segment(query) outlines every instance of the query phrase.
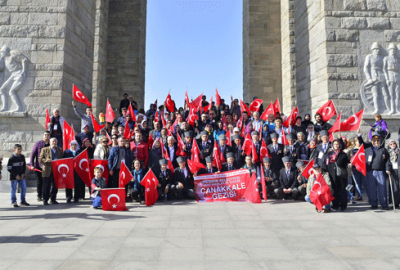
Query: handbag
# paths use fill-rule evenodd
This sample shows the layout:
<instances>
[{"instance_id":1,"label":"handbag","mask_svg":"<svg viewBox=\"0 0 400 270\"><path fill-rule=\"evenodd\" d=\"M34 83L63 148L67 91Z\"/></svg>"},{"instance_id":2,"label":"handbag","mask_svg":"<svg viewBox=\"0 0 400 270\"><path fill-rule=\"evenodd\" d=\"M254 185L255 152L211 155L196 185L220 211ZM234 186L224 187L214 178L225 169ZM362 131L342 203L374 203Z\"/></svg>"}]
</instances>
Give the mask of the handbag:
<instances>
[{"instance_id":1,"label":"handbag","mask_svg":"<svg viewBox=\"0 0 400 270\"><path fill-rule=\"evenodd\" d=\"M335 161L336 169L336 176L346 178L348 177L347 169L343 169L338 166L336 162Z\"/></svg>"}]
</instances>

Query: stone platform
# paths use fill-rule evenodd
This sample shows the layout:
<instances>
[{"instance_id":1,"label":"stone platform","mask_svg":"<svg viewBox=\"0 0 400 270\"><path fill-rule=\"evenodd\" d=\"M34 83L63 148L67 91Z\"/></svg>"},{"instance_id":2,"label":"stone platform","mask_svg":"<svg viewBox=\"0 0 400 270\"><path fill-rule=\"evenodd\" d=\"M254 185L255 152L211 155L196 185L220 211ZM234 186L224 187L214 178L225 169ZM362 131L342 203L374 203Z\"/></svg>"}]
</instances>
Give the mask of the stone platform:
<instances>
[{"instance_id":1,"label":"stone platform","mask_svg":"<svg viewBox=\"0 0 400 270\"><path fill-rule=\"evenodd\" d=\"M33 206L11 209L9 195L6 185L2 182L0 189L0 269L174 269L368 269L400 269L400 229L400 214L392 211L371 211L365 202L352 206L345 212L337 212L326 214L318 214L312 205L304 202L280 201L271 200L263 204L241 203L215 203L205 204L189 201L158 203L152 207L147 207L134 203L127 203L128 212L107 212L92 209L88 200L78 204L66 204L63 189L59 193L59 205L52 205L45 207L37 203L34 191L30 189L27 199Z\"/></svg>"}]
</instances>

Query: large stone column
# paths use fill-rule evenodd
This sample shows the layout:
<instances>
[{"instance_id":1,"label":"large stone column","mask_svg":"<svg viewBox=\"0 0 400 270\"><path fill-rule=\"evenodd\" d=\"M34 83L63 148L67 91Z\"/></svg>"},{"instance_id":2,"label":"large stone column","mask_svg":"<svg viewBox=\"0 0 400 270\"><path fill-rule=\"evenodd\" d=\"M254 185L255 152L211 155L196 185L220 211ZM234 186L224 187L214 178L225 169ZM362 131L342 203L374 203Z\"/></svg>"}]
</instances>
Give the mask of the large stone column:
<instances>
[{"instance_id":1,"label":"large stone column","mask_svg":"<svg viewBox=\"0 0 400 270\"><path fill-rule=\"evenodd\" d=\"M107 67L106 88L105 97L109 98L114 107L117 107L125 92L133 96L138 103L138 109L143 108L144 101L145 67L146 24L146 20L147 0L109 0L108 40L107 53Z\"/></svg>"},{"instance_id":2,"label":"large stone column","mask_svg":"<svg viewBox=\"0 0 400 270\"><path fill-rule=\"evenodd\" d=\"M262 1L256 0L244 0L243 5L243 96L244 102L251 102L254 96L264 100L265 104L278 98L282 101L282 86L281 63L281 36L280 13L280 0L266 0Z\"/></svg>"},{"instance_id":3,"label":"large stone column","mask_svg":"<svg viewBox=\"0 0 400 270\"><path fill-rule=\"evenodd\" d=\"M9 156L15 143L22 143L24 154L29 155L34 143L42 138L44 128L46 107L50 112L55 108L59 108L62 116L69 120L74 120L75 127L80 126L80 122L76 117L70 105L72 98L72 83L76 84L89 99L91 98L92 75L93 65L93 45L95 14L95 0L45 0L9 1L0 1L0 46L6 45L12 50L18 50L19 57L28 59L27 78L21 89L17 92L22 104L22 110L17 113L10 113L15 107L8 98L7 102L11 105L6 112L0 112L0 155ZM9 78L10 70L6 67L5 71L0 70L5 79ZM0 79L2 86L5 80ZM8 95L10 91L4 91Z\"/></svg>"}]
</instances>

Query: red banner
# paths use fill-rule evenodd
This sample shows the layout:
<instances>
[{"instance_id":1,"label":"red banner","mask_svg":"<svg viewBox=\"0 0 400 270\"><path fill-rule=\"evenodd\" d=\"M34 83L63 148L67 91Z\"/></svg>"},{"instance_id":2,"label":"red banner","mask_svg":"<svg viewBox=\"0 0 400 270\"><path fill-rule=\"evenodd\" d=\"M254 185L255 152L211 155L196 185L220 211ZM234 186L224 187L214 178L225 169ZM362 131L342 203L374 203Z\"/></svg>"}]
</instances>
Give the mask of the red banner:
<instances>
[{"instance_id":1,"label":"red banner","mask_svg":"<svg viewBox=\"0 0 400 270\"><path fill-rule=\"evenodd\" d=\"M248 201L242 196L244 196L250 180L249 173L247 169L239 169L241 170L228 171L230 172L215 174L210 174L202 175L194 177L196 198L198 202L205 202L228 201Z\"/></svg>"}]
</instances>

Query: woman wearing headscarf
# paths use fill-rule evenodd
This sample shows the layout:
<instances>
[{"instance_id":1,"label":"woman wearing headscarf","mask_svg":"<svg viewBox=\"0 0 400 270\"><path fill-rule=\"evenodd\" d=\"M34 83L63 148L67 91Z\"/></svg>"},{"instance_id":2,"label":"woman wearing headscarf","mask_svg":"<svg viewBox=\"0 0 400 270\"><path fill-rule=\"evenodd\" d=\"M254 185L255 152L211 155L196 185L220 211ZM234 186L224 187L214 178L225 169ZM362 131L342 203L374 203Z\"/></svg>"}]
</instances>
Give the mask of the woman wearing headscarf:
<instances>
[{"instance_id":1,"label":"woman wearing headscarf","mask_svg":"<svg viewBox=\"0 0 400 270\"><path fill-rule=\"evenodd\" d=\"M311 118L310 114L305 114L304 119L302 122L302 124L306 129L310 124L313 125L314 125L312 121L311 122Z\"/></svg>"},{"instance_id":2,"label":"woman wearing headscarf","mask_svg":"<svg viewBox=\"0 0 400 270\"><path fill-rule=\"evenodd\" d=\"M306 149L307 149L307 156L308 160L314 159L316 156L318 152L317 151L317 144L315 139L313 137L309 142L309 143Z\"/></svg>"},{"instance_id":3,"label":"woman wearing headscarf","mask_svg":"<svg viewBox=\"0 0 400 270\"><path fill-rule=\"evenodd\" d=\"M314 130L314 125L311 123L310 123L307 128L306 132L307 136L307 141L310 141L312 139L316 139L317 135L315 131Z\"/></svg>"},{"instance_id":4,"label":"woman wearing headscarf","mask_svg":"<svg viewBox=\"0 0 400 270\"><path fill-rule=\"evenodd\" d=\"M267 122L265 122L262 127L262 139L266 141L265 142L267 146L272 143L270 136L269 125L269 123Z\"/></svg>"},{"instance_id":5,"label":"woman wearing headscarf","mask_svg":"<svg viewBox=\"0 0 400 270\"><path fill-rule=\"evenodd\" d=\"M400 199L400 195L399 188L400 190L399 182L400 174L399 170L400 164L400 150L397 145L397 143L393 140L391 140L389 144L389 148L388 150L392 167L391 172L391 180L393 181L389 181L389 203L393 203L390 184L391 185L393 185L394 200L395 206L397 209L399 207Z\"/></svg>"},{"instance_id":6,"label":"woman wearing headscarf","mask_svg":"<svg viewBox=\"0 0 400 270\"><path fill-rule=\"evenodd\" d=\"M87 151L89 159L93 159L94 157L94 149L92 144L88 138L86 138L82 141L82 145L80 150L79 153L83 152L86 148L87 150Z\"/></svg>"},{"instance_id":7,"label":"woman wearing headscarf","mask_svg":"<svg viewBox=\"0 0 400 270\"><path fill-rule=\"evenodd\" d=\"M74 171L74 186L75 184L74 190L74 194L72 197L72 189L65 189L66 195L67 203L71 203L72 199L73 199L74 204L78 202L80 198L84 197L85 184L84 183L75 170ZM80 153L78 144L76 140L73 140L71 143L70 149L68 149L64 152L63 157L64 158L74 158Z\"/></svg>"},{"instance_id":8,"label":"woman wearing headscarf","mask_svg":"<svg viewBox=\"0 0 400 270\"><path fill-rule=\"evenodd\" d=\"M97 145L96 146L94 153L94 159L108 160L111 148L108 144L109 142L108 138L106 137L102 137L101 139L101 143Z\"/></svg>"},{"instance_id":9,"label":"woman wearing headscarf","mask_svg":"<svg viewBox=\"0 0 400 270\"><path fill-rule=\"evenodd\" d=\"M148 124L147 120L143 120L141 123L140 128L142 135L143 141L147 143L148 142L149 132L150 134L150 129L148 128Z\"/></svg>"},{"instance_id":10,"label":"woman wearing headscarf","mask_svg":"<svg viewBox=\"0 0 400 270\"><path fill-rule=\"evenodd\" d=\"M213 133L213 137L217 142L218 144L219 142L219 135L225 135L226 133L227 132L223 129L223 125L222 121L218 121L217 124L217 126Z\"/></svg>"},{"instance_id":11,"label":"woman wearing headscarf","mask_svg":"<svg viewBox=\"0 0 400 270\"><path fill-rule=\"evenodd\" d=\"M345 211L347 207L348 200L347 199L347 192L345 188L348 184L347 173L347 168L349 161L347 156L340 147L342 145L341 139L335 139L332 144L332 147L328 154L326 158L326 162L323 163L323 169L328 172L331 180L333 191L333 197L336 198L332 201L333 205L333 210L338 210Z\"/></svg>"},{"instance_id":12,"label":"woman wearing headscarf","mask_svg":"<svg viewBox=\"0 0 400 270\"><path fill-rule=\"evenodd\" d=\"M104 128L100 130L100 134L98 136L95 132L93 135L94 135L92 139L92 143L94 146L101 145L101 139L104 137L108 138L107 137L106 133L107 133L105 129Z\"/></svg>"},{"instance_id":13,"label":"woman wearing headscarf","mask_svg":"<svg viewBox=\"0 0 400 270\"><path fill-rule=\"evenodd\" d=\"M160 142L158 139L154 141L152 147L149 151L148 167L151 168L154 173L154 174L158 174L160 167L159 160L163 158L162 155L162 151Z\"/></svg>"}]
</instances>

